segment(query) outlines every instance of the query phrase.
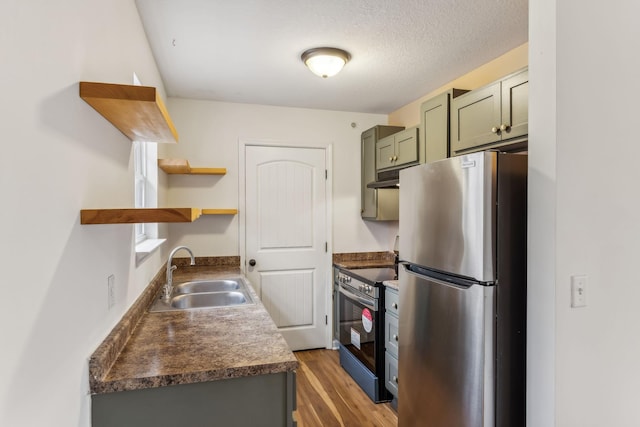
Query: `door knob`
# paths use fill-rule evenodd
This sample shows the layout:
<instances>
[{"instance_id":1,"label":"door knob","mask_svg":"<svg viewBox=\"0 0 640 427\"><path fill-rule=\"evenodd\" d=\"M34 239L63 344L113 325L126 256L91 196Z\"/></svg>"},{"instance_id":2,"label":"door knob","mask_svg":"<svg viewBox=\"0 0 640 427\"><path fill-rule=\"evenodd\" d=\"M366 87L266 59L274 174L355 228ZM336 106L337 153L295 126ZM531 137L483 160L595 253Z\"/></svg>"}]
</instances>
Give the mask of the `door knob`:
<instances>
[{"instance_id":1,"label":"door knob","mask_svg":"<svg viewBox=\"0 0 640 427\"><path fill-rule=\"evenodd\" d=\"M250 266L254 266L256 265L256 261L255 259L251 259L250 261L249 259L249 264Z\"/></svg>"}]
</instances>

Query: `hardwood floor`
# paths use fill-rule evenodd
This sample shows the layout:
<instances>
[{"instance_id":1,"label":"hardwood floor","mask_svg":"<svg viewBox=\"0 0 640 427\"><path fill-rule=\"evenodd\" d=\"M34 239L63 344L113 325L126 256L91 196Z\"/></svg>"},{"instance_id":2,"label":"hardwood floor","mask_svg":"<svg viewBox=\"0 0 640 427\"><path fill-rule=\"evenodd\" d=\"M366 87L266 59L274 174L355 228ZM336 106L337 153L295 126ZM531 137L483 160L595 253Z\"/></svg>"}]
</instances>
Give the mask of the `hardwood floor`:
<instances>
[{"instance_id":1,"label":"hardwood floor","mask_svg":"<svg viewBox=\"0 0 640 427\"><path fill-rule=\"evenodd\" d=\"M297 374L297 411L296 418L300 427L397 427L397 413L391 408L390 403L375 404L370 399L344 370L340 365L338 351L325 349L295 352L300 364Z\"/></svg>"}]
</instances>

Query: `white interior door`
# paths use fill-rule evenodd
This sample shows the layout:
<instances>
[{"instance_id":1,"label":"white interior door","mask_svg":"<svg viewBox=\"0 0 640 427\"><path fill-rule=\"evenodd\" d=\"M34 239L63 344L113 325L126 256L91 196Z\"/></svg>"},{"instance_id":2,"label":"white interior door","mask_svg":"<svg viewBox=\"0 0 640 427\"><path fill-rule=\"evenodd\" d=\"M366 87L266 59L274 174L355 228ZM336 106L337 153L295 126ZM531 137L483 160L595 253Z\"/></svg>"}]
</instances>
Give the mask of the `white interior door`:
<instances>
[{"instance_id":1,"label":"white interior door","mask_svg":"<svg viewBox=\"0 0 640 427\"><path fill-rule=\"evenodd\" d=\"M245 245L246 274L276 324L292 350L325 347L326 327L326 301L327 277L326 264L326 199L325 150L316 148L301 148L266 146L246 146L245 157Z\"/></svg>"}]
</instances>

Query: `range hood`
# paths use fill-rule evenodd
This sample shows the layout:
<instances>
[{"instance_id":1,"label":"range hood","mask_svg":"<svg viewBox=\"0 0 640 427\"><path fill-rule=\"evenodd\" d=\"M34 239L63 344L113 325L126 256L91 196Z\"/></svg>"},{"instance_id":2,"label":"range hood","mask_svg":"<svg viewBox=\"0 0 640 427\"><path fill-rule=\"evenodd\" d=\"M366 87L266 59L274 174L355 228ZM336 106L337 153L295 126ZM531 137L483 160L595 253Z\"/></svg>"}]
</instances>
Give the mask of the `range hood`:
<instances>
[{"instance_id":1,"label":"range hood","mask_svg":"<svg viewBox=\"0 0 640 427\"><path fill-rule=\"evenodd\" d=\"M399 168L394 170L376 172L376 181L371 182L367 184L367 188L399 188Z\"/></svg>"},{"instance_id":2,"label":"range hood","mask_svg":"<svg viewBox=\"0 0 640 427\"><path fill-rule=\"evenodd\" d=\"M390 179L392 180L378 181L374 181L370 183L367 184L367 188L388 188L399 187L399 179Z\"/></svg>"}]
</instances>

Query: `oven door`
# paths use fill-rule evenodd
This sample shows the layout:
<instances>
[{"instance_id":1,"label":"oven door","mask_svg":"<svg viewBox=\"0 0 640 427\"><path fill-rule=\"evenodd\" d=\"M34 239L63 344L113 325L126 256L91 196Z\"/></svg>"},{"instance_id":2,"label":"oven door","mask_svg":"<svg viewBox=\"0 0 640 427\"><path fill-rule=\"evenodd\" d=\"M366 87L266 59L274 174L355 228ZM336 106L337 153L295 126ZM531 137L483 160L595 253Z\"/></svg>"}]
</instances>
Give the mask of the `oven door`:
<instances>
[{"instance_id":1,"label":"oven door","mask_svg":"<svg viewBox=\"0 0 640 427\"><path fill-rule=\"evenodd\" d=\"M338 289L338 321L339 325L338 338L340 343L369 369L376 376L376 370L378 353L376 349L380 324L381 321L378 300L367 295L358 292L352 288L340 283Z\"/></svg>"}]
</instances>

